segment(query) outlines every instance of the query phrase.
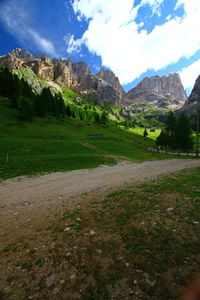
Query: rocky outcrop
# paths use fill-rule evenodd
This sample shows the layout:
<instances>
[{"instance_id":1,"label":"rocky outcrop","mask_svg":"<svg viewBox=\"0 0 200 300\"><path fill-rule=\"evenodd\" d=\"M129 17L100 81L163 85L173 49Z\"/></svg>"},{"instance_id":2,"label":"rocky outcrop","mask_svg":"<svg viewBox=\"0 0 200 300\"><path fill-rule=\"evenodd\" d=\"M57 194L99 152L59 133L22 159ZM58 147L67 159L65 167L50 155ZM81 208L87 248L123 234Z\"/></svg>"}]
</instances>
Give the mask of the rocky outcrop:
<instances>
[{"instance_id":1,"label":"rocky outcrop","mask_svg":"<svg viewBox=\"0 0 200 300\"><path fill-rule=\"evenodd\" d=\"M95 75L98 77L108 84L105 90L106 95L109 95L110 94L112 100L110 101L112 102L114 101L118 106L122 106L124 102L125 92L122 87L119 81L119 80L112 71L103 69L102 69ZM112 87L113 89L110 88ZM101 83L100 85L102 85Z\"/></svg>"},{"instance_id":2,"label":"rocky outcrop","mask_svg":"<svg viewBox=\"0 0 200 300\"><path fill-rule=\"evenodd\" d=\"M104 102L110 103L114 105L118 105L119 107L119 98L116 89L108 83L102 79L97 77L98 76L91 75L87 75L79 84L75 89L77 92L83 95L93 101L96 101L101 104L106 103Z\"/></svg>"},{"instance_id":3,"label":"rocky outcrop","mask_svg":"<svg viewBox=\"0 0 200 300\"><path fill-rule=\"evenodd\" d=\"M72 74L69 69L66 65L60 62L58 62L54 67L54 80L57 84L65 86L72 87L74 82L74 80Z\"/></svg>"},{"instance_id":4,"label":"rocky outcrop","mask_svg":"<svg viewBox=\"0 0 200 300\"><path fill-rule=\"evenodd\" d=\"M199 104L200 106L200 75L199 75L195 82L195 84L189 97L185 104L186 106L195 105Z\"/></svg>"},{"instance_id":5,"label":"rocky outcrop","mask_svg":"<svg viewBox=\"0 0 200 300\"><path fill-rule=\"evenodd\" d=\"M61 59L53 59L52 62L55 66L55 67L59 65L60 73L61 75L63 70L67 71L66 70L66 68L71 75L70 86L77 86L77 85L82 83L88 76L92 75L88 65L84 62L78 62L74 63L70 58L66 59L65 59L59 58Z\"/></svg>"},{"instance_id":6,"label":"rocky outcrop","mask_svg":"<svg viewBox=\"0 0 200 300\"><path fill-rule=\"evenodd\" d=\"M53 81L54 79L54 66L49 58L46 57L40 60L31 61L31 66L34 73L40 78L47 81ZM29 63L25 61L24 66L29 66Z\"/></svg>"},{"instance_id":7,"label":"rocky outcrop","mask_svg":"<svg viewBox=\"0 0 200 300\"><path fill-rule=\"evenodd\" d=\"M134 103L148 103L161 108L176 108L183 105L187 99L186 95L179 76L176 72L163 77L156 76L144 79L133 89L126 94L123 89L118 79L112 71L102 69L95 75L92 74L88 65L84 62L74 62L69 58L57 58L51 59L43 54L39 54L35 55L30 53L27 49L21 49L17 48L8 54L0 57L0 66L3 66L13 70L19 70L22 68L33 71L36 76L45 81L53 83L62 86L66 86L85 96L90 99L102 103L107 102L120 107L132 105Z\"/></svg>"},{"instance_id":8,"label":"rocky outcrop","mask_svg":"<svg viewBox=\"0 0 200 300\"><path fill-rule=\"evenodd\" d=\"M57 59L58 58L51 59L43 54L37 55L32 54L26 49L21 49L17 48L7 55L0 57L0 66L5 66L13 70L18 70L22 67L28 70L32 70L37 77L48 82L55 83L61 86L66 86L72 89L90 99L101 103L108 102L118 106L122 106L125 93L118 79L113 72L102 69L96 76L92 74L88 65L84 62L72 62L71 58L65 59L61 58ZM38 83L36 89L39 91Z\"/></svg>"},{"instance_id":9,"label":"rocky outcrop","mask_svg":"<svg viewBox=\"0 0 200 300\"><path fill-rule=\"evenodd\" d=\"M11 53L8 54L0 57L0 67L6 67L10 69L19 69L23 64L23 60L17 57Z\"/></svg>"},{"instance_id":10,"label":"rocky outcrop","mask_svg":"<svg viewBox=\"0 0 200 300\"><path fill-rule=\"evenodd\" d=\"M187 99L186 93L181 82L180 77L178 73L172 73L162 77L156 76L145 78L134 88L130 90L127 94L126 104L129 105L133 103L148 103L160 108L173 108L180 107L184 104Z\"/></svg>"},{"instance_id":11,"label":"rocky outcrop","mask_svg":"<svg viewBox=\"0 0 200 300\"><path fill-rule=\"evenodd\" d=\"M185 103L183 107L182 106L181 111L185 111L189 114L192 115L192 114L196 114L197 110L200 110L200 75L199 75L195 82L194 86L190 95L188 99Z\"/></svg>"}]
</instances>

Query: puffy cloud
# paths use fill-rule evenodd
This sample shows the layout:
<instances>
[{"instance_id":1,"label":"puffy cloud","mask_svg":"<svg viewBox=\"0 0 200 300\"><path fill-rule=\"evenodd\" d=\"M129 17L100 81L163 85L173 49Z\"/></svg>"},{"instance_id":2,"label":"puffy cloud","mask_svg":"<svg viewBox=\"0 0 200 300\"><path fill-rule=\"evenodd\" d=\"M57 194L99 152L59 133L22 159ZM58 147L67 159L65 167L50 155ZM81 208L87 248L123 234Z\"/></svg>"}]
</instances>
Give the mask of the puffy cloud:
<instances>
[{"instance_id":1,"label":"puffy cloud","mask_svg":"<svg viewBox=\"0 0 200 300\"><path fill-rule=\"evenodd\" d=\"M46 39L30 25L31 16L30 11L31 11L28 5L28 1L22 0L9 0L4 2L0 2L0 20L4 25L9 32L21 42L25 45L29 44L33 44L37 46L37 48L46 53L51 55L56 56L56 52L55 48L53 44L50 40Z\"/></svg>"},{"instance_id":2,"label":"puffy cloud","mask_svg":"<svg viewBox=\"0 0 200 300\"><path fill-rule=\"evenodd\" d=\"M140 30L141 24L136 24L136 18L141 7L148 4L152 9L152 13L158 13L161 6L164 0L142 0L137 6L133 7L133 0L73 0L73 9L79 18L88 20L88 27L81 39L75 40L73 36L69 44L69 50L76 49L76 44L79 48L83 43L88 47L89 51L101 56L103 65L113 70L123 84L131 82L145 72L150 69L157 71L166 67L171 64L176 62L182 57L191 57L200 47L200 37L199 33L200 23L200 5L199 1L193 0L177 0L176 8L183 6L185 11L184 16L166 20L162 25L157 26L149 33L145 30Z\"/></svg>"},{"instance_id":3,"label":"puffy cloud","mask_svg":"<svg viewBox=\"0 0 200 300\"><path fill-rule=\"evenodd\" d=\"M193 88L195 81L200 74L200 59L199 59L192 64L185 68L179 73L181 78L181 80L185 88L189 88L189 89Z\"/></svg>"}]
</instances>

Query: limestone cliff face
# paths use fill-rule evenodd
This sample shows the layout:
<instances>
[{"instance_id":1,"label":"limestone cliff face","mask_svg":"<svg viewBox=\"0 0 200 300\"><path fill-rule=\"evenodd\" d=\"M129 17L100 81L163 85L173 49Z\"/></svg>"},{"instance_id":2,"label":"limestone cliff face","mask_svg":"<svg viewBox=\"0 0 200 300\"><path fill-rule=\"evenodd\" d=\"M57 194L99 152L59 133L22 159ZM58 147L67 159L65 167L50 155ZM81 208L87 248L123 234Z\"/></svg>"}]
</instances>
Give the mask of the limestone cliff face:
<instances>
[{"instance_id":1,"label":"limestone cliff face","mask_svg":"<svg viewBox=\"0 0 200 300\"><path fill-rule=\"evenodd\" d=\"M69 69L66 65L60 62L58 62L54 67L54 80L57 84L65 86L72 87L74 82L72 74Z\"/></svg>"},{"instance_id":2,"label":"limestone cliff face","mask_svg":"<svg viewBox=\"0 0 200 300\"><path fill-rule=\"evenodd\" d=\"M199 75L195 82L194 86L190 95L188 99L185 103L183 107L182 106L181 111L185 111L189 114L196 114L197 110L200 110L200 75Z\"/></svg>"},{"instance_id":3,"label":"limestone cliff face","mask_svg":"<svg viewBox=\"0 0 200 300\"><path fill-rule=\"evenodd\" d=\"M116 102L118 106L122 106L124 102L125 93L119 81L119 80L112 71L103 69L102 69L95 75L98 77L102 79L103 81L108 83L115 91L115 92L113 91L111 92L111 88L108 88L107 86L108 95L111 93L111 98L113 99L116 98L115 102ZM114 95L115 93L115 97Z\"/></svg>"},{"instance_id":4,"label":"limestone cliff face","mask_svg":"<svg viewBox=\"0 0 200 300\"><path fill-rule=\"evenodd\" d=\"M194 86L190 95L188 99L185 104L185 105L189 106L187 105L194 105L199 104L200 106L200 75L199 75L195 82Z\"/></svg>"},{"instance_id":5,"label":"limestone cliff face","mask_svg":"<svg viewBox=\"0 0 200 300\"><path fill-rule=\"evenodd\" d=\"M126 104L131 105L129 104L136 103L149 103L155 106L160 107L170 108L175 107L180 107L184 104L187 99L186 93L181 82L180 77L178 73L173 73L166 76L161 77L157 76L149 77L150 78L145 78L134 88L129 91L126 96L127 96Z\"/></svg>"},{"instance_id":6,"label":"limestone cliff face","mask_svg":"<svg viewBox=\"0 0 200 300\"><path fill-rule=\"evenodd\" d=\"M74 62L70 59L54 58L52 60L43 54L35 55L31 54L27 49L16 49L4 56L0 57L0 66L5 66L11 69L19 69L22 67L30 69L40 78L46 81L58 84L62 86L66 86L91 99L100 103L109 102L120 107L123 103L124 91L120 84L118 79L113 72L104 70L103 69L98 73L98 77L92 74L88 65L84 62Z\"/></svg>"},{"instance_id":7,"label":"limestone cliff face","mask_svg":"<svg viewBox=\"0 0 200 300\"><path fill-rule=\"evenodd\" d=\"M37 76L44 80L51 81L55 80L54 79L54 66L49 58L48 59L47 57L42 59L37 61L38 60L33 61L33 65L32 69ZM28 66L28 63L25 62L24 66Z\"/></svg>"},{"instance_id":8,"label":"limestone cliff face","mask_svg":"<svg viewBox=\"0 0 200 300\"><path fill-rule=\"evenodd\" d=\"M17 57L11 53L8 54L0 57L0 67L6 67L10 69L18 69L22 66L23 62L23 60Z\"/></svg>"}]
</instances>

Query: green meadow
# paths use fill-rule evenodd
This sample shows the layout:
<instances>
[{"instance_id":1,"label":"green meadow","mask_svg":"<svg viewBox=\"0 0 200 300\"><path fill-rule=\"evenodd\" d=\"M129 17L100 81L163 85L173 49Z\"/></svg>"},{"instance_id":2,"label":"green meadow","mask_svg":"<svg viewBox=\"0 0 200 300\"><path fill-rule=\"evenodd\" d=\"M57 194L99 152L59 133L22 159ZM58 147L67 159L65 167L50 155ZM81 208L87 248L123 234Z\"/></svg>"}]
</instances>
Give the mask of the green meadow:
<instances>
[{"instance_id":1,"label":"green meadow","mask_svg":"<svg viewBox=\"0 0 200 300\"><path fill-rule=\"evenodd\" d=\"M122 127L93 123L83 120L73 119L68 117L62 118L57 118L50 116L43 118L35 118L33 122L24 122L19 119L17 110L9 108L9 101L5 99L1 98L0 103L0 178L4 179L24 175L32 175L46 172L67 171L86 168L94 168L106 164L115 164L120 160L143 161L166 157L159 154L151 153L145 150L145 145L155 145L153 139L148 139L144 140L143 136L131 129L126 129ZM103 136L96 137L99 134ZM144 148L138 150L138 147Z\"/></svg>"}]
</instances>

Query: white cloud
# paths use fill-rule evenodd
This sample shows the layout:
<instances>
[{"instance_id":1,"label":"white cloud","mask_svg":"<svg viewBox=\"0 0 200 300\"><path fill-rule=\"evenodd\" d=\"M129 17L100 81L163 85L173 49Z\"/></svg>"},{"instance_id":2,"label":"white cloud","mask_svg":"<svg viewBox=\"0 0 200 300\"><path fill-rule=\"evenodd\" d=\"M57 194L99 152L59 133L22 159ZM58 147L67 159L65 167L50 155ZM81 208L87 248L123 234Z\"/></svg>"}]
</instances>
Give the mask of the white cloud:
<instances>
[{"instance_id":1,"label":"white cloud","mask_svg":"<svg viewBox=\"0 0 200 300\"><path fill-rule=\"evenodd\" d=\"M74 39L74 35L72 34L68 34L68 35L64 37L64 40L68 47L67 51L69 55L70 54L71 54L75 52L78 53L80 53L81 49L81 47L83 43L82 39L78 39L76 40Z\"/></svg>"},{"instance_id":2,"label":"white cloud","mask_svg":"<svg viewBox=\"0 0 200 300\"><path fill-rule=\"evenodd\" d=\"M150 5L153 13L159 12L160 6L164 0L144 0L137 6L133 8L133 0L74 0L73 5L74 11L79 17L88 19L89 24L81 39L75 40L73 36L71 42L72 47L69 46L69 50L76 49L76 43L79 48L83 42L91 52L101 56L103 65L113 70L123 84L131 82L149 69L157 71L171 64L176 62L182 57L191 57L200 47L200 37L199 33L200 23L200 2L196 0L179 0L177 6L183 5L186 14L182 18L178 17L168 20L163 24L155 27L149 34L146 30L140 31L140 25L136 24L135 20L141 5Z\"/></svg>"},{"instance_id":3,"label":"white cloud","mask_svg":"<svg viewBox=\"0 0 200 300\"><path fill-rule=\"evenodd\" d=\"M199 59L192 64L185 68L179 73L181 78L181 80L185 88L189 88L189 89L193 88L195 82L197 78L200 74L200 59Z\"/></svg>"},{"instance_id":4,"label":"white cloud","mask_svg":"<svg viewBox=\"0 0 200 300\"><path fill-rule=\"evenodd\" d=\"M44 38L37 32L33 29L29 28L27 28L27 33L31 34L30 35L34 40L36 45L46 53L48 53L52 55L56 55L56 52L54 47L51 41L48 40Z\"/></svg>"},{"instance_id":5,"label":"white cloud","mask_svg":"<svg viewBox=\"0 0 200 300\"><path fill-rule=\"evenodd\" d=\"M28 1L24 0L10 0L0 3L0 20L6 28L10 34L11 34L26 46L32 44L36 45L38 49L48 54L56 56L56 52L55 48L53 44L50 40L46 39L38 32L32 27L30 23L31 17Z\"/></svg>"},{"instance_id":6,"label":"white cloud","mask_svg":"<svg viewBox=\"0 0 200 300\"><path fill-rule=\"evenodd\" d=\"M159 16L161 15L160 10L160 8L161 4L165 1L163 0L142 0L141 4L140 5L140 6L149 5L150 5L153 14L158 14Z\"/></svg>"}]
</instances>

